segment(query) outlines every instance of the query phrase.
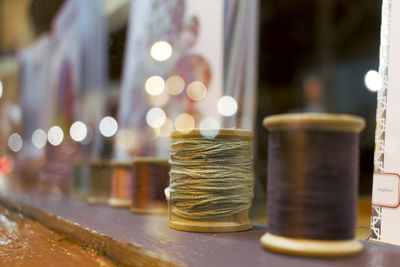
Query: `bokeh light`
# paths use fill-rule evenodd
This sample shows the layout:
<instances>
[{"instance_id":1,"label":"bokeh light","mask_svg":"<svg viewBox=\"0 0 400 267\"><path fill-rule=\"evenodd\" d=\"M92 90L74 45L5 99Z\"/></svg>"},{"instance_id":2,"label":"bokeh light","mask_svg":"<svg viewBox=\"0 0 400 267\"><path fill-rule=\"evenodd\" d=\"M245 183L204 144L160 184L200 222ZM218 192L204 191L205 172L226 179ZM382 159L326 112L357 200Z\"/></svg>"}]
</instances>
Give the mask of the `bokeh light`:
<instances>
[{"instance_id":1,"label":"bokeh light","mask_svg":"<svg viewBox=\"0 0 400 267\"><path fill-rule=\"evenodd\" d=\"M2 97L3 93L3 84L0 80L0 99Z\"/></svg>"},{"instance_id":2,"label":"bokeh light","mask_svg":"<svg viewBox=\"0 0 400 267\"><path fill-rule=\"evenodd\" d=\"M170 136L171 132L172 132L174 127L172 121L168 118L166 118L166 120L164 124L160 127L160 134L158 134L162 137L166 137Z\"/></svg>"},{"instance_id":3,"label":"bokeh light","mask_svg":"<svg viewBox=\"0 0 400 267\"><path fill-rule=\"evenodd\" d=\"M116 144L119 148L126 149L132 149L135 147L136 143L136 138L135 134L132 130L128 129L121 129L117 132L116 137Z\"/></svg>"},{"instance_id":4,"label":"bokeh light","mask_svg":"<svg viewBox=\"0 0 400 267\"><path fill-rule=\"evenodd\" d=\"M183 113L176 117L175 122L175 128L182 133L188 133L192 131L195 125L195 121L193 117L189 114L185 113Z\"/></svg>"},{"instance_id":5,"label":"bokeh light","mask_svg":"<svg viewBox=\"0 0 400 267\"><path fill-rule=\"evenodd\" d=\"M34 131L32 135L32 143L35 147L39 149L43 148L46 144L47 140L47 136L46 132L42 129L38 129Z\"/></svg>"},{"instance_id":6,"label":"bokeh light","mask_svg":"<svg viewBox=\"0 0 400 267\"><path fill-rule=\"evenodd\" d=\"M187 94L189 98L195 101L199 101L203 99L206 95L207 89L205 85L201 82L197 81L190 83L187 88Z\"/></svg>"},{"instance_id":7,"label":"bokeh light","mask_svg":"<svg viewBox=\"0 0 400 267\"><path fill-rule=\"evenodd\" d=\"M116 134L116 133L118 129L118 124L116 120L112 117L111 116L107 116L102 119L101 120L99 124L99 130L101 134L105 137L111 137Z\"/></svg>"},{"instance_id":8,"label":"bokeh light","mask_svg":"<svg viewBox=\"0 0 400 267\"><path fill-rule=\"evenodd\" d=\"M163 78L159 76L152 76L148 78L145 83L145 89L148 94L153 95L157 95L161 94L164 90L165 86L165 82Z\"/></svg>"},{"instance_id":9,"label":"bokeh light","mask_svg":"<svg viewBox=\"0 0 400 267\"><path fill-rule=\"evenodd\" d=\"M151 108L148 112L146 116L146 120L148 125L153 128L159 128L165 123L166 119L166 115L164 111L160 108L156 107L155 108Z\"/></svg>"},{"instance_id":10,"label":"bokeh light","mask_svg":"<svg viewBox=\"0 0 400 267\"><path fill-rule=\"evenodd\" d=\"M174 75L174 76L169 77L166 81L166 91L171 95L177 95L181 93L184 89L185 83L183 79L179 76Z\"/></svg>"},{"instance_id":11,"label":"bokeh light","mask_svg":"<svg viewBox=\"0 0 400 267\"><path fill-rule=\"evenodd\" d=\"M382 87L383 83L382 77L381 76L378 72L374 70L371 70L367 72L364 78L364 82L366 87L369 91L376 92Z\"/></svg>"},{"instance_id":12,"label":"bokeh light","mask_svg":"<svg viewBox=\"0 0 400 267\"><path fill-rule=\"evenodd\" d=\"M10 135L8 139L8 145L10 150L14 152L18 152L22 147L23 141L21 136L17 133L14 133Z\"/></svg>"},{"instance_id":13,"label":"bokeh light","mask_svg":"<svg viewBox=\"0 0 400 267\"><path fill-rule=\"evenodd\" d=\"M199 126L201 135L207 138L213 138L218 135L220 129L220 125L218 121L214 118L210 117L206 117L201 121Z\"/></svg>"},{"instance_id":14,"label":"bokeh light","mask_svg":"<svg viewBox=\"0 0 400 267\"><path fill-rule=\"evenodd\" d=\"M152 106L156 106L160 107L165 105L169 100L169 94L165 91L164 90L161 94L157 95L149 95L149 101Z\"/></svg>"},{"instance_id":15,"label":"bokeh light","mask_svg":"<svg viewBox=\"0 0 400 267\"><path fill-rule=\"evenodd\" d=\"M236 101L233 97L229 96L224 96L220 98L217 103L217 109L220 114L227 117L230 116L234 115L237 111L238 106Z\"/></svg>"},{"instance_id":16,"label":"bokeh light","mask_svg":"<svg viewBox=\"0 0 400 267\"><path fill-rule=\"evenodd\" d=\"M164 41L156 41L152 46L150 50L150 53L153 59L159 61L164 61L170 58L172 54L173 50L171 45L168 42Z\"/></svg>"},{"instance_id":17,"label":"bokeh light","mask_svg":"<svg viewBox=\"0 0 400 267\"><path fill-rule=\"evenodd\" d=\"M77 121L73 123L70 128L70 135L73 140L77 142L81 142L82 141L86 138L87 134L87 128L86 124L80 121Z\"/></svg>"},{"instance_id":18,"label":"bokeh light","mask_svg":"<svg viewBox=\"0 0 400 267\"><path fill-rule=\"evenodd\" d=\"M14 162L12 158L8 156L1 156L0 159L0 174L5 175L9 174L13 169L14 165Z\"/></svg>"},{"instance_id":19,"label":"bokeh light","mask_svg":"<svg viewBox=\"0 0 400 267\"><path fill-rule=\"evenodd\" d=\"M64 136L63 130L58 126L52 126L48 131L47 135L48 141L51 145L56 146L60 145L62 143Z\"/></svg>"},{"instance_id":20,"label":"bokeh light","mask_svg":"<svg viewBox=\"0 0 400 267\"><path fill-rule=\"evenodd\" d=\"M90 143L93 139L94 136L93 131L89 125L87 125L87 132L86 137L79 143L86 145Z\"/></svg>"}]
</instances>

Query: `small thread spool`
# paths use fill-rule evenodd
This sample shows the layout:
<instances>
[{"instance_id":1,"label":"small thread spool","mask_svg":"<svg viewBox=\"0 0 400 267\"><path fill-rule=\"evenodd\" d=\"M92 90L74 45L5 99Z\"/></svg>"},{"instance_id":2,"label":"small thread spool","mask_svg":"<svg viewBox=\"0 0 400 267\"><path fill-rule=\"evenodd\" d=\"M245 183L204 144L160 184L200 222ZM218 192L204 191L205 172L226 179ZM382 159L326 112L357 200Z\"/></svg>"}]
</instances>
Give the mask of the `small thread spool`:
<instances>
[{"instance_id":1,"label":"small thread spool","mask_svg":"<svg viewBox=\"0 0 400 267\"><path fill-rule=\"evenodd\" d=\"M90 167L88 162L86 161L79 161L81 162L76 162L74 165L73 175L70 190L70 195L71 197L79 200L83 200L88 195L89 191L89 185Z\"/></svg>"},{"instance_id":2,"label":"small thread spool","mask_svg":"<svg viewBox=\"0 0 400 267\"><path fill-rule=\"evenodd\" d=\"M131 210L133 213L154 214L167 214L167 206L164 191L169 182L169 167L168 160L164 159L148 157L139 157L134 159L132 168L133 172L132 189L132 199Z\"/></svg>"},{"instance_id":3,"label":"small thread spool","mask_svg":"<svg viewBox=\"0 0 400 267\"><path fill-rule=\"evenodd\" d=\"M86 198L86 201L90 204L107 204L110 196L111 186L111 165L109 160L100 160L94 161L89 163L90 168L89 185L89 193Z\"/></svg>"},{"instance_id":4,"label":"small thread spool","mask_svg":"<svg viewBox=\"0 0 400 267\"><path fill-rule=\"evenodd\" d=\"M108 205L115 207L131 207L132 189L132 164L130 163L116 162L112 162L111 165L112 168L111 173L111 195L108 201Z\"/></svg>"},{"instance_id":5,"label":"small thread spool","mask_svg":"<svg viewBox=\"0 0 400 267\"><path fill-rule=\"evenodd\" d=\"M248 215L253 196L254 180L252 132L247 130L227 129L220 129L217 135L213 134L209 135L203 131L195 129L186 134L175 130L171 135L172 141L169 161L171 166L169 195L169 225L172 229L185 231L200 232L228 232L248 230L253 227Z\"/></svg>"},{"instance_id":6,"label":"small thread spool","mask_svg":"<svg viewBox=\"0 0 400 267\"><path fill-rule=\"evenodd\" d=\"M355 227L357 202L358 172L358 153L359 133L365 126L365 121L359 117L348 115L318 114L288 114L267 117L263 124L269 130L268 163L267 214L269 223L268 232L260 240L263 247L272 251L293 255L319 257L337 257L353 255L361 252L363 247L361 243L355 240Z\"/></svg>"}]
</instances>

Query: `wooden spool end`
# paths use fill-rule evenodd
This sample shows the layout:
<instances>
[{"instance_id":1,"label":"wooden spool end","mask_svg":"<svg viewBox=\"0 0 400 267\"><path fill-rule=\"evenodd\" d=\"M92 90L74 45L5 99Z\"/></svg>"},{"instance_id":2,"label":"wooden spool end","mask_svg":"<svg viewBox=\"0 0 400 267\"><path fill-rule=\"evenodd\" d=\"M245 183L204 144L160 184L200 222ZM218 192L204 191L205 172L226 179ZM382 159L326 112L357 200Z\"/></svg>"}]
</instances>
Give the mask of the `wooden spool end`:
<instances>
[{"instance_id":1,"label":"wooden spool end","mask_svg":"<svg viewBox=\"0 0 400 267\"><path fill-rule=\"evenodd\" d=\"M119 199L115 198L111 198L108 200L108 204L113 207L129 208L131 205L131 200L127 199Z\"/></svg>"},{"instance_id":2,"label":"wooden spool end","mask_svg":"<svg viewBox=\"0 0 400 267\"><path fill-rule=\"evenodd\" d=\"M353 132L358 133L364 129L366 124L364 119L360 117L351 115L343 114L329 114L307 113L297 113L292 114L284 114L269 116L264 119L263 124L269 131L288 130L309 130L326 131L330 131Z\"/></svg>"},{"instance_id":3,"label":"wooden spool end","mask_svg":"<svg viewBox=\"0 0 400 267\"><path fill-rule=\"evenodd\" d=\"M265 249L275 252L292 255L308 257L335 258L355 255L361 253L363 249L361 242L354 239L348 240L323 240L301 239L284 237L268 233L266 233L261 237L260 242Z\"/></svg>"},{"instance_id":4,"label":"wooden spool end","mask_svg":"<svg viewBox=\"0 0 400 267\"><path fill-rule=\"evenodd\" d=\"M239 129L221 129L217 130L208 130L211 131L218 131L217 135L214 137L229 137L242 139L247 140L251 140L253 137L253 132L249 130ZM194 137L204 137L200 129L194 129L187 132L183 131L176 130L171 133L171 138L174 139L178 139ZM206 137L207 136L207 132L205 132Z\"/></svg>"},{"instance_id":5,"label":"wooden spool end","mask_svg":"<svg viewBox=\"0 0 400 267\"><path fill-rule=\"evenodd\" d=\"M130 209L132 213L142 214L153 215L167 215L168 211L167 207L153 208L137 208L131 207L131 209Z\"/></svg>"},{"instance_id":6,"label":"wooden spool end","mask_svg":"<svg viewBox=\"0 0 400 267\"><path fill-rule=\"evenodd\" d=\"M246 210L232 216L224 217L220 218L216 218L212 220L191 220L180 218L176 216L170 217L169 222L169 226L173 229L182 231L197 232L230 232L243 231L248 230L253 228L253 225L251 221L248 216L249 210Z\"/></svg>"}]
</instances>

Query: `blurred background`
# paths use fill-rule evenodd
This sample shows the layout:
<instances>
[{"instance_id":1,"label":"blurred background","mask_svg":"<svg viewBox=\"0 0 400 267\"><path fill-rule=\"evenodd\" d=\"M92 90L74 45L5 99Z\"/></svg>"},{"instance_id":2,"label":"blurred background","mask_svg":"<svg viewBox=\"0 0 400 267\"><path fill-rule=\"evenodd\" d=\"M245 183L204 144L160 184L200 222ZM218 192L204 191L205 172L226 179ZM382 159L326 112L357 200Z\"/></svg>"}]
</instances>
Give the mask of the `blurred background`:
<instances>
[{"instance_id":1,"label":"blurred background","mask_svg":"<svg viewBox=\"0 0 400 267\"><path fill-rule=\"evenodd\" d=\"M254 52L257 66L252 72L257 78L256 86L257 90L254 124L256 149L256 198L263 198L265 193L267 149L267 133L262 124L263 117L274 114L292 112L321 112L348 113L363 116L367 122L367 127L361 135L360 152L360 195L371 194L372 182L376 101L376 94L381 82L376 72L378 68L380 35L381 1L371 0L356 0L352 1L340 0L262 0L256 5L260 23L253 30L258 31L257 46L246 47ZM24 124L23 107L30 99L21 101L20 56L22 51L34 43L52 30L52 22L65 1L61 0L0 0L0 82L1 147L0 170L4 175L13 172L13 167L18 166L18 154L22 151L18 144L18 138L9 138L14 133L21 133ZM106 101L104 114L117 119L119 111L124 62L127 50L129 15L129 1L106 1L104 14L108 28L106 42L106 74L109 80L104 91ZM111 158L113 154L113 138L105 138L98 154L103 158ZM76 157L76 153L86 153L81 151L68 154L72 158ZM39 117L44 116L38 108Z\"/></svg>"}]
</instances>

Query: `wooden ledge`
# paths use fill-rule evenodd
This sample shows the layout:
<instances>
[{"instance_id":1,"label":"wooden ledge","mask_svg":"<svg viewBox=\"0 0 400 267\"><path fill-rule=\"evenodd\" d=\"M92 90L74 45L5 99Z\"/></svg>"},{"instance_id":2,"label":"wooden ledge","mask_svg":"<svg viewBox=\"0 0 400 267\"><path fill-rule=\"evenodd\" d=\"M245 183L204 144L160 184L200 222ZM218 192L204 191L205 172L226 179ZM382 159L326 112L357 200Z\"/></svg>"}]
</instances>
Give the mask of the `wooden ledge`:
<instances>
[{"instance_id":1,"label":"wooden ledge","mask_svg":"<svg viewBox=\"0 0 400 267\"><path fill-rule=\"evenodd\" d=\"M112 259L130 266L232 266L294 266L298 267L341 266L368 266L373 258L376 265L389 266L397 266L400 253L400 247L363 242L365 249L361 254L354 257L341 259L316 259L282 255L264 250L259 241L261 237L267 230L267 225L255 222L252 230L242 232L224 233L197 233L176 231L169 228L167 216L154 215L134 214L127 209L119 209L104 205L91 205L66 197L45 195L25 192L13 192L9 191L0 191L0 204L15 209L40 222L51 229L69 236L79 241L84 245L93 247Z\"/></svg>"}]
</instances>

